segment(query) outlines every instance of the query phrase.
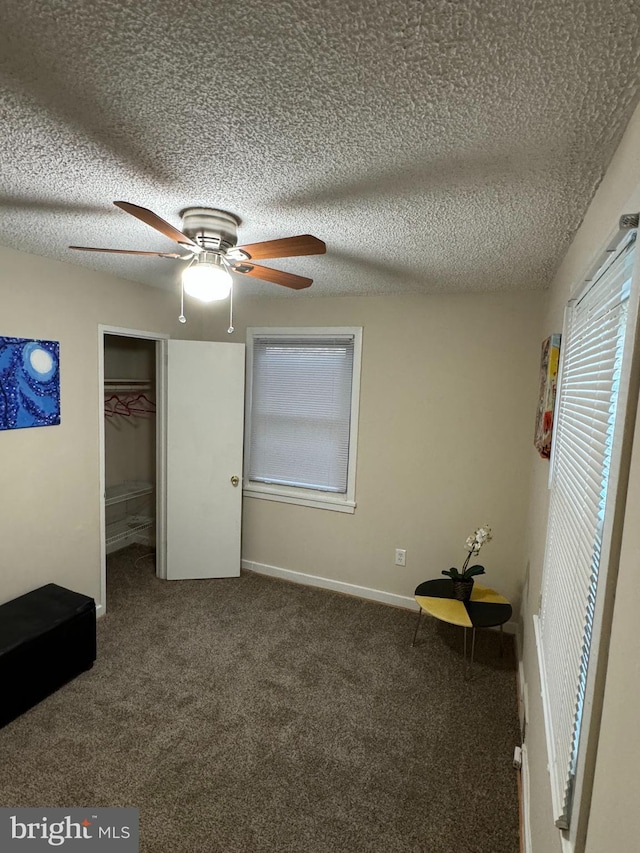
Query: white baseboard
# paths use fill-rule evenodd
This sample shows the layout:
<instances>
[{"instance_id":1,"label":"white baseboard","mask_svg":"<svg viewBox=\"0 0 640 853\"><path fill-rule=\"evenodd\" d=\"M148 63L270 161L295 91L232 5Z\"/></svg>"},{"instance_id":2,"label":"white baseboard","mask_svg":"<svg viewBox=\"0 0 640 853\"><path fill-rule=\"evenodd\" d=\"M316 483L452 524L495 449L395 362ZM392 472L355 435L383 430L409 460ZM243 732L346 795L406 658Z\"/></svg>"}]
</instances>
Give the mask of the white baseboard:
<instances>
[{"instance_id":1,"label":"white baseboard","mask_svg":"<svg viewBox=\"0 0 640 853\"><path fill-rule=\"evenodd\" d=\"M417 612L419 608L413 596L405 596L352 584L332 579L307 574L291 570L247 560L241 560L241 567L248 571L282 579L304 585L327 589L367 600L374 601ZM517 622L509 621L503 626L505 633L512 634L517 634Z\"/></svg>"},{"instance_id":2,"label":"white baseboard","mask_svg":"<svg viewBox=\"0 0 640 853\"><path fill-rule=\"evenodd\" d=\"M528 724L529 716L529 711L528 688L524 672L524 665L521 657L518 662L518 672L517 676L518 680L518 686L520 701L522 705L524 725L524 735L526 738L526 728Z\"/></svg>"},{"instance_id":3,"label":"white baseboard","mask_svg":"<svg viewBox=\"0 0 640 853\"><path fill-rule=\"evenodd\" d=\"M104 605L103 604L100 604L96 605L96 618L99 618L104 615L105 611Z\"/></svg>"},{"instance_id":4,"label":"white baseboard","mask_svg":"<svg viewBox=\"0 0 640 853\"><path fill-rule=\"evenodd\" d=\"M523 801L522 806L522 813L523 823L522 832L524 845L524 849L523 853L532 853L531 825L530 816L530 782L527 750L526 743L521 746L521 759L522 763L521 767L522 797Z\"/></svg>"},{"instance_id":5,"label":"white baseboard","mask_svg":"<svg viewBox=\"0 0 640 853\"><path fill-rule=\"evenodd\" d=\"M523 657L520 642L520 634L516 632L516 648L518 664L517 678L519 702L522 715L521 719L523 742L521 746L521 766L520 773L521 779L522 813L522 827L523 853L532 853L532 847L530 813L530 781L526 740L528 729L529 710L528 705L528 689L524 669Z\"/></svg>"},{"instance_id":6,"label":"white baseboard","mask_svg":"<svg viewBox=\"0 0 640 853\"><path fill-rule=\"evenodd\" d=\"M303 585L326 589L361 598L415 611L419 609L417 604L412 596L405 596L356 585L332 579L316 576L278 567L246 560L241 560L241 567L248 571L282 579Z\"/></svg>"},{"instance_id":7,"label":"white baseboard","mask_svg":"<svg viewBox=\"0 0 640 853\"><path fill-rule=\"evenodd\" d=\"M515 633L515 643L516 659L519 663L518 678L523 674L522 665L523 655L523 651L521 641L522 633L520 623L519 621L517 624L517 630L513 633Z\"/></svg>"}]
</instances>

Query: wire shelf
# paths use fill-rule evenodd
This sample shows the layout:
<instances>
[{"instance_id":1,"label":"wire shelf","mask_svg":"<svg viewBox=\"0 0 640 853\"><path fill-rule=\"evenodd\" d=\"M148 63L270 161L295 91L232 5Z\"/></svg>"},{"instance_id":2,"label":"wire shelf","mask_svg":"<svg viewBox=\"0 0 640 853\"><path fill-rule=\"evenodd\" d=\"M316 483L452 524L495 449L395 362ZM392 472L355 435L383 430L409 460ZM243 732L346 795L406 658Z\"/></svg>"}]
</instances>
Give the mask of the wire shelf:
<instances>
[{"instance_id":1,"label":"wire shelf","mask_svg":"<svg viewBox=\"0 0 640 853\"><path fill-rule=\"evenodd\" d=\"M106 525L106 545L109 546L126 539L145 530L150 529L154 524L154 518L141 515L131 515L123 519Z\"/></svg>"},{"instance_id":2,"label":"wire shelf","mask_svg":"<svg viewBox=\"0 0 640 853\"><path fill-rule=\"evenodd\" d=\"M151 494L155 486L151 483L140 481L128 481L107 487L105 491L105 505L109 506Z\"/></svg>"}]
</instances>

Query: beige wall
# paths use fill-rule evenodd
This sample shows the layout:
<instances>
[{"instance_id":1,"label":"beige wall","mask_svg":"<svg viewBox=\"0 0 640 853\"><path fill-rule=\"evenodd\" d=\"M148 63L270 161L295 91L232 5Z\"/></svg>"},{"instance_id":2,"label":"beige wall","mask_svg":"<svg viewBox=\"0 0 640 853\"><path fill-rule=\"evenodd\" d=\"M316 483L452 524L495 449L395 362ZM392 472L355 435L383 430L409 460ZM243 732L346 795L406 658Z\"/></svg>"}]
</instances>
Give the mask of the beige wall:
<instances>
[{"instance_id":1,"label":"beige wall","mask_svg":"<svg viewBox=\"0 0 640 853\"><path fill-rule=\"evenodd\" d=\"M635 850L640 832L640 813L636 805L640 751L638 739L628 734L634 722L633 711L640 700L640 680L636 677L640 658L640 635L637 630L637 571L639 551L636 525L626 525L613 628L594 790L586 844L587 853L600 853L605 850ZM541 580L548 500L547 480L548 462L539 459L532 453L532 488L528 530L529 591L523 610L524 644L523 664L529 700L529 724L527 738L531 780L531 825L533 853L554 853L561 850L559 834L553 824L537 661L531 616L537 612ZM638 108L582 224L557 274L550 293L546 316L541 331L541 337L561 330L564 307L577 283L581 281L614 230L621 214L640 210L640 112ZM640 499L640 466L637 441L629 493L636 520Z\"/></svg>"},{"instance_id":2,"label":"beige wall","mask_svg":"<svg viewBox=\"0 0 640 853\"><path fill-rule=\"evenodd\" d=\"M356 514L350 515L256 500L245 500L243 539L244 558L402 595L410 595L419 581L463 560L462 542L475 526L489 521L496 536L482 556L488 570L487 580L518 602L523 574L523 537L537 376L541 294L448 296L392 298L236 300L237 340L244 340L244 324L363 325L364 333ZM215 305L203 309L206 327L192 310L188 327L178 325L175 295L79 268L4 249L0 251L0 288L2 292L2 334L61 341L61 426L0 433L0 463L5 487L0 493L0 515L4 532L0 544L0 601L52 580L99 598L99 468L98 323L183 336L228 340L226 312ZM394 548L407 548L407 568L393 567Z\"/></svg>"},{"instance_id":3,"label":"beige wall","mask_svg":"<svg viewBox=\"0 0 640 853\"><path fill-rule=\"evenodd\" d=\"M156 366L155 342L136 338L131 338L108 333L105 337L104 364L105 379L143 379L152 380L155 375Z\"/></svg>"},{"instance_id":4,"label":"beige wall","mask_svg":"<svg viewBox=\"0 0 640 853\"><path fill-rule=\"evenodd\" d=\"M356 497L358 506L354 515L254 499L244 500L243 559L410 597L417 584L464 560L463 541L479 524L491 523L495 538L481 555L488 572L486 580L517 602L521 591L524 557L523 537L527 506L539 363L542 293L511 295L405 297L236 299L234 340L245 340L245 326L363 326L363 345ZM225 312L212 311L207 333L214 339L227 340ZM394 548L407 548L407 567L394 567Z\"/></svg>"},{"instance_id":5,"label":"beige wall","mask_svg":"<svg viewBox=\"0 0 640 853\"><path fill-rule=\"evenodd\" d=\"M200 326L195 318L185 327L176 322L179 306L176 296L157 289L122 281L114 277L0 248L0 335L59 340L61 368L61 422L60 426L0 431L0 603L44 583L55 582L96 598L100 598L99 472L98 323L170 334L179 337L198 336Z\"/></svg>"}]
</instances>

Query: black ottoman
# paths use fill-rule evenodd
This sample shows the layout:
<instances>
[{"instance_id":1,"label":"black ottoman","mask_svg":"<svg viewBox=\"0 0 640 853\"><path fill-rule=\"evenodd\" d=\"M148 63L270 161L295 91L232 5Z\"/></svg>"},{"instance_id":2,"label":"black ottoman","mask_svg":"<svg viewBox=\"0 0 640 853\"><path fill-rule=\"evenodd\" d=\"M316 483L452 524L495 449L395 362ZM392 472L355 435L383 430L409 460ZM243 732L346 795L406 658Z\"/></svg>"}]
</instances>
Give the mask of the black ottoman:
<instances>
[{"instance_id":1,"label":"black ottoman","mask_svg":"<svg viewBox=\"0 0 640 853\"><path fill-rule=\"evenodd\" d=\"M0 726L5 725L83 671L91 668L96 657L96 618L94 599L51 583L41 587L0 606Z\"/></svg>"}]
</instances>

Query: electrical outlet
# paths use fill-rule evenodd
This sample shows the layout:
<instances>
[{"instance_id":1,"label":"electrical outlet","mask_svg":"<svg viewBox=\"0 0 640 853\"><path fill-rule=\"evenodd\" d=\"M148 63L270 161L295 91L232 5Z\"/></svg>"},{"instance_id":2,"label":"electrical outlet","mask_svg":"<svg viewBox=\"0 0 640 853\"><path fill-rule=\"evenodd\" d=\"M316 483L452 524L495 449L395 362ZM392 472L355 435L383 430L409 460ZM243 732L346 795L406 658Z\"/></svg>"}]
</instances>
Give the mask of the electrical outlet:
<instances>
[{"instance_id":1,"label":"electrical outlet","mask_svg":"<svg viewBox=\"0 0 640 853\"><path fill-rule=\"evenodd\" d=\"M397 548L395 551L395 566L406 566L406 549Z\"/></svg>"},{"instance_id":2,"label":"electrical outlet","mask_svg":"<svg viewBox=\"0 0 640 853\"><path fill-rule=\"evenodd\" d=\"M514 750L513 767L518 770L521 770L522 766L522 750L520 746L516 746Z\"/></svg>"}]
</instances>

